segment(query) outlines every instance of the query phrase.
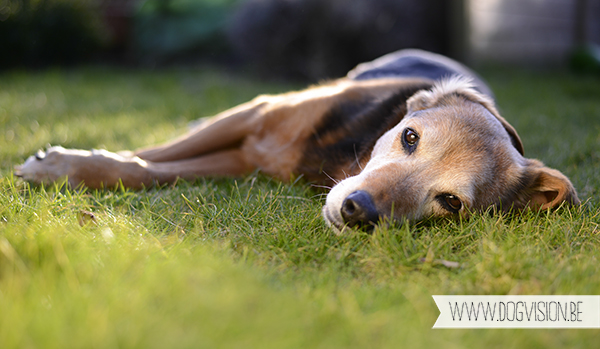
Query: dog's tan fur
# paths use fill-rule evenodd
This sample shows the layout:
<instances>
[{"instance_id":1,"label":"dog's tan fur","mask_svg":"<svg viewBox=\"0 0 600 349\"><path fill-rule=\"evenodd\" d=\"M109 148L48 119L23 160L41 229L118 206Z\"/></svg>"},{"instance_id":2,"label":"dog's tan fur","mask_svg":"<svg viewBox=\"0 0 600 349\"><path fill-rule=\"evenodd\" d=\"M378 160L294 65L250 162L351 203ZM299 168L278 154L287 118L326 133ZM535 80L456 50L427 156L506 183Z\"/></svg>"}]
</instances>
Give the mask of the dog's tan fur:
<instances>
[{"instance_id":1,"label":"dog's tan fur","mask_svg":"<svg viewBox=\"0 0 600 349\"><path fill-rule=\"evenodd\" d=\"M455 79L438 83L432 90L419 92L408 100L408 112L401 123L380 138L374 149L369 162L361 173L338 183L329 194L323 212L328 221L338 228L344 226L344 220L339 212L345 198L355 191L363 190L369 193L376 205L378 211L388 212L396 218L420 219L429 216L445 216L451 214L435 201L438 195L448 193L458 196L464 205L459 214L466 215L472 210L493 206L521 209L528 207L547 209L558 206L562 203L579 204L579 199L570 181L558 171L544 167L540 161L523 158L522 153L522 144L515 131L498 113L492 101L471 89L467 81ZM407 155L398 139L408 126L421 134L419 149L413 154Z\"/></svg>"},{"instance_id":2,"label":"dog's tan fur","mask_svg":"<svg viewBox=\"0 0 600 349\"><path fill-rule=\"evenodd\" d=\"M515 130L500 116L491 99L475 91L466 78L455 78L436 82L420 78L377 79L360 81L345 78L329 83L302 91L272 96L262 96L218 115L183 137L167 144L130 153L72 150L54 147L29 159L14 172L28 181L46 183L66 178L72 186L84 185L94 188L116 186L120 181L127 187L140 188L159 183L169 183L181 178L192 180L201 176L242 176L258 169L285 182L295 175L305 174L309 180L335 184L328 196L322 213L329 224L340 231L349 222L342 212L350 194L360 190L369 194L378 217L418 219L429 216L466 215L471 211L496 206L503 209L552 208L563 204L579 204L579 199L570 181L561 173L543 166L539 161L524 158L522 144ZM371 151L355 161L327 171L305 171L307 144L326 114L341 103L356 100L384 100L400 90L423 85L432 88L422 88L407 100L404 119L380 137ZM314 140L319 147L326 147L346 137L342 128ZM418 146L409 154L403 144L402 136L408 127L419 134ZM453 213L444 202L450 195L460 201L459 211Z\"/></svg>"}]
</instances>

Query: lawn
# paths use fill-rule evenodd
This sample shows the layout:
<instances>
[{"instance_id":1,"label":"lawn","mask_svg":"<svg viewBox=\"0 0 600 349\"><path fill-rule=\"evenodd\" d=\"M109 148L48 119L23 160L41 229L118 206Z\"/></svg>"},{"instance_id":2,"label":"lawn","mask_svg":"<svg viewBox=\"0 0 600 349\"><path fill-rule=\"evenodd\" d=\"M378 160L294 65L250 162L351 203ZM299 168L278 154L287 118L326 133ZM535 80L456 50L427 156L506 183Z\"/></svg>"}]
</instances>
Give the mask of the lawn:
<instances>
[{"instance_id":1,"label":"lawn","mask_svg":"<svg viewBox=\"0 0 600 349\"><path fill-rule=\"evenodd\" d=\"M273 93L301 87L290 83L267 83L208 67L154 72L101 68L0 73L0 344L0 348L215 347L260 348L410 347L415 348L598 347L600 330L431 330L438 315L432 294L600 295L600 84L597 78L576 76L565 73L489 70L482 72L496 93L501 112L518 130L525 144L526 156L538 158L570 177L584 202L581 207L553 212L509 215L487 212L463 221L437 221L378 228L371 235L357 232L336 236L319 217L324 194L302 180L282 184L258 173L239 179L205 179L137 192L121 189L99 191L73 190L61 186L33 187L12 177L12 167L47 144L84 148L129 149L164 141L184 132L190 121L239 104L261 93Z\"/></svg>"}]
</instances>

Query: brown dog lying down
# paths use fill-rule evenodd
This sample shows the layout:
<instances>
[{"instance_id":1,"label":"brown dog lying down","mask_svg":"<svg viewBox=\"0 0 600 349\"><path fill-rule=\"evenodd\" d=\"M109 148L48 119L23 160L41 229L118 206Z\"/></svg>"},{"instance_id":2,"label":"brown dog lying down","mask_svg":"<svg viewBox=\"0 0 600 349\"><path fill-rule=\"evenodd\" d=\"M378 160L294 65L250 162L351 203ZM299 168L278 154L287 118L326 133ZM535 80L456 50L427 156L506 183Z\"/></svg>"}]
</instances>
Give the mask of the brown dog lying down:
<instances>
[{"instance_id":1,"label":"brown dog lying down","mask_svg":"<svg viewBox=\"0 0 600 349\"><path fill-rule=\"evenodd\" d=\"M127 155L100 150L85 151L53 147L30 158L15 170L16 175L37 183L53 182L65 177L72 186L82 184L94 188L115 186L121 181L127 187L138 188L174 181L178 178L193 179L202 176L242 176L258 169L283 181L302 174L310 181L333 187L327 197L322 216L338 231L347 226L370 226L383 218L418 220L430 216L466 215L471 211L495 206L503 210L533 208L549 209L563 204L580 204L572 183L559 171L545 167L541 162L523 157L523 146L515 130L497 111L489 88L472 72L460 64L445 57L417 50L403 50L360 65L343 78L302 91L270 96L260 96L251 101L217 115L182 137L164 145L139 150Z\"/></svg>"}]
</instances>

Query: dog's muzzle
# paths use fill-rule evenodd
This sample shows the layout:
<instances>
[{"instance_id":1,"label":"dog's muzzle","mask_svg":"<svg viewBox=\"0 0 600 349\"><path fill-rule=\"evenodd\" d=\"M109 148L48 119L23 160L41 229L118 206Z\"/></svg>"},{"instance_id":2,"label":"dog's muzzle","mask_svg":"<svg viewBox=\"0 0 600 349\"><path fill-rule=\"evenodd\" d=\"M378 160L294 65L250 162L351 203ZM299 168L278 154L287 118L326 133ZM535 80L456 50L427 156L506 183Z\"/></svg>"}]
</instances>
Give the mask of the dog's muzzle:
<instances>
[{"instance_id":1,"label":"dog's muzzle","mask_svg":"<svg viewBox=\"0 0 600 349\"><path fill-rule=\"evenodd\" d=\"M346 197L343 202L340 211L342 217L346 226L370 230L376 225L379 219L379 214L371 197L367 192L360 190L353 192Z\"/></svg>"}]
</instances>

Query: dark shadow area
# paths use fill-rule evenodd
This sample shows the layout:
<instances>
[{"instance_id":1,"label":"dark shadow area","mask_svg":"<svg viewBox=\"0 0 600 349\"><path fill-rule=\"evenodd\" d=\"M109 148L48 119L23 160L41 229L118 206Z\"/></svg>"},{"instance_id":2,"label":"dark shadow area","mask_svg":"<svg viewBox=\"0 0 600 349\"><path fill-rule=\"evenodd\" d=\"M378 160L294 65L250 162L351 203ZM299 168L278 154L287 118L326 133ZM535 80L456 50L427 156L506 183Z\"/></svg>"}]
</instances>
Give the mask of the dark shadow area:
<instances>
[{"instance_id":1,"label":"dark shadow area","mask_svg":"<svg viewBox=\"0 0 600 349\"><path fill-rule=\"evenodd\" d=\"M448 55L451 37L448 2L443 0L180 0L1 0L0 6L0 52L0 69L23 68L40 68L94 63L149 67L157 67L208 62L246 68L264 77L273 76L315 81L320 79L341 76L357 64L399 49L415 47Z\"/></svg>"}]
</instances>

